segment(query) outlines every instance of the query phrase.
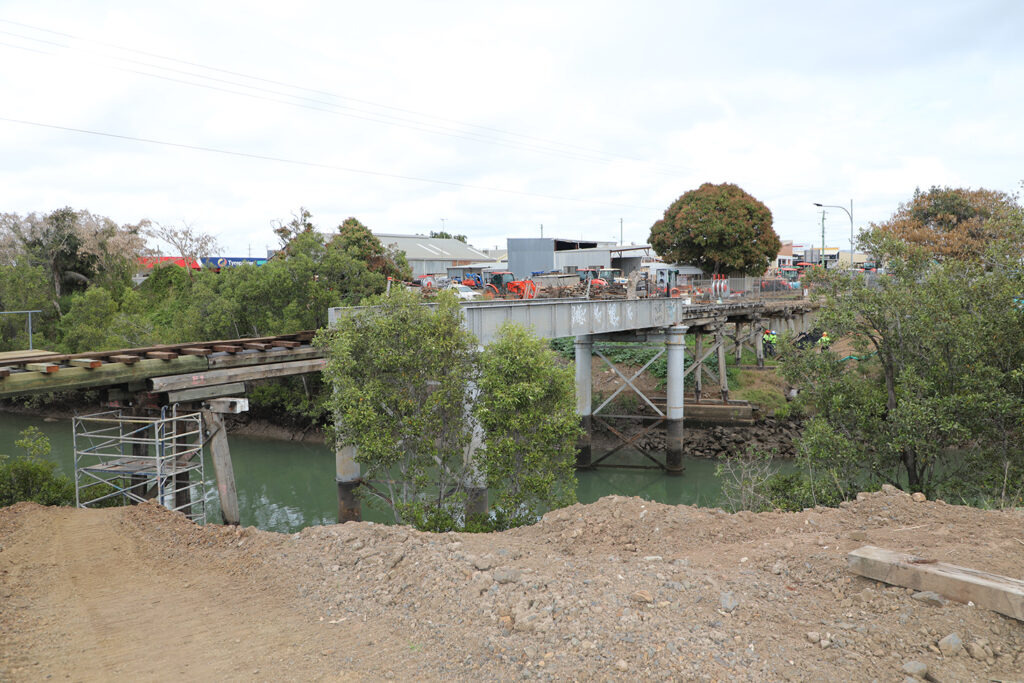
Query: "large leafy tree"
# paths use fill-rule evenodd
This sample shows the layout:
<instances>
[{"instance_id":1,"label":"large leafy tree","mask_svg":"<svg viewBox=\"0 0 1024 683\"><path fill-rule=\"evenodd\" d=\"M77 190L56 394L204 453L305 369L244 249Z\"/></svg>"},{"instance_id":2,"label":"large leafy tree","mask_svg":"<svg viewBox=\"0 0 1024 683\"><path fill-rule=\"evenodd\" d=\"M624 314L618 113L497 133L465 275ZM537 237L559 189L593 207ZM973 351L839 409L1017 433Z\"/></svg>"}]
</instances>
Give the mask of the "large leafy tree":
<instances>
[{"instance_id":1,"label":"large leafy tree","mask_svg":"<svg viewBox=\"0 0 1024 683\"><path fill-rule=\"evenodd\" d=\"M77 291L82 291L91 284L101 284L119 296L128 287L138 259L145 248L141 233L149 222L119 226L108 218L66 207L47 214L32 213L23 217L16 214L0 214L0 260L10 265L21 259L27 259L30 265L42 267L46 273L52 290L51 303L59 315L62 310L62 297Z\"/></svg>"},{"instance_id":2,"label":"large leafy tree","mask_svg":"<svg viewBox=\"0 0 1024 683\"><path fill-rule=\"evenodd\" d=\"M375 302L379 309L367 315L344 315L335 328L319 338L329 351L324 376L334 388L329 403L335 415L336 440L341 444L354 444L364 473L361 494L391 510L397 522L433 528L443 527L459 517L467 497L466 486L471 474L467 453L473 436L465 418L471 383L475 378L476 338L463 328L460 306L452 295L439 297L435 308L423 306L417 294L399 289Z\"/></svg>"},{"instance_id":3,"label":"large leafy tree","mask_svg":"<svg viewBox=\"0 0 1024 683\"><path fill-rule=\"evenodd\" d=\"M652 226L649 241L659 255L668 262L688 263L699 267L707 273L722 274L733 272L755 275L763 274L780 251L781 243L773 228L771 211L761 202L736 185L727 183L717 185L707 183L682 195L666 209L663 217Z\"/></svg>"},{"instance_id":4,"label":"large leafy tree","mask_svg":"<svg viewBox=\"0 0 1024 683\"><path fill-rule=\"evenodd\" d=\"M785 348L781 361L787 378L802 388L801 399L811 406L814 418L802 441L806 454L850 494L872 480L966 499L1019 493L1024 482L1024 457L1016 446L1024 428L1024 350L1019 341L1024 332L1024 312L1019 302L1024 285L1018 254L993 249L989 262L949 260L937 263L928 251L895 239L883 229L867 232L862 241L887 261L888 276L870 280L843 273L816 272L809 276L816 296L823 300L817 323L833 337L849 337L859 360L845 366L832 352L814 353Z\"/></svg>"},{"instance_id":5,"label":"large leafy tree","mask_svg":"<svg viewBox=\"0 0 1024 683\"><path fill-rule=\"evenodd\" d=\"M1024 250L1024 233L1021 228L1023 210L1016 197L1002 192L983 189L954 188L934 186L927 191L916 189L911 200L902 204L888 221L875 226L880 232L912 245L920 246L934 258L944 259L981 260L994 243L999 242L1006 248Z\"/></svg>"},{"instance_id":6,"label":"large leafy tree","mask_svg":"<svg viewBox=\"0 0 1024 683\"><path fill-rule=\"evenodd\" d=\"M575 390L572 370L559 364L548 344L514 323L505 323L498 339L485 348L480 361L479 395L474 405L474 413L485 434L485 444L477 454L478 466L493 494L492 509L504 527L534 522L539 512L552 507L562 507L576 502L575 451L581 429L575 409Z\"/></svg>"},{"instance_id":7,"label":"large leafy tree","mask_svg":"<svg viewBox=\"0 0 1024 683\"><path fill-rule=\"evenodd\" d=\"M385 246L367 227L354 217L349 217L338 228L338 235L333 241L355 258L365 263L370 270L398 280L411 280L412 274L404 253L392 245Z\"/></svg>"},{"instance_id":8,"label":"large leafy tree","mask_svg":"<svg viewBox=\"0 0 1024 683\"><path fill-rule=\"evenodd\" d=\"M363 466L362 497L389 510L397 521L430 530L505 528L533 521L546 510L575 502L574 452L579 431L571 372L560 366L546 345L512 324L502 330L500 338L479 354L477 339L463 327L460 306L452 294L441 292L435 306L425 306L417 294L398 288L373 302L376 307L345 314L334 329L322 333L317 341L327 349L328 362L323 375L334 390L328 403L335 416L335 444L357 446L356 460ZM475 487L483 477L495 503L487 520L467 519L464 512L470 486Z\"/></svg>"}]
</instances>

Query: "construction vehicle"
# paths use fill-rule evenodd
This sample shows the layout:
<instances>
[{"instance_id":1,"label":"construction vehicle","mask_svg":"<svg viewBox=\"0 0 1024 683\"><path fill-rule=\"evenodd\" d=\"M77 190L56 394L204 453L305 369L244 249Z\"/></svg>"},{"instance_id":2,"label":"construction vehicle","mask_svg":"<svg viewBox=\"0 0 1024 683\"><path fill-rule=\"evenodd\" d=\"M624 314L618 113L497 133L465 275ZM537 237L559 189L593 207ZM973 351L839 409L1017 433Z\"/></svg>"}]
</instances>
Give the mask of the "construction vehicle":
<instances>
[{"instance_id":1,"label":"construction vehicle","mask_svg":"<svg viewBox=\"0 0 1024 683\"><path fill-rule=\"evenodd\" d=\"M601 270L596 267L587 267L585 268L578 268L577 273L581 282L589 282L592 287L602 287L607 285L608 281L604 279L600 276Z\"/></svg>"},{"instance_id":2,"label":"construction vehicle","mask_svg":"<svg viewBox=\"0 0 1024 683\"><path fill-rule=\"evenodd\" d=\"M476 288L478 289L483 287L483 277L478 273L466 273L464 278L461 283L466 286Z\"/></svg>"},{"instance_id":3,"label":"construction vehicle","mask_svg":"<svg viewBox=\"0 0 1024 683\"><path fill-rule=\"evenodd\" d=\"M485 296L492 298L503 298L532 299L536 297L537 289L536 283L531 280L517 280L511 271L492 271L488 276L488 281L484 289Z\"/></svg>"},{"instance_id":4,"label":"construction vehicle","mask_svg":"<svg viewBox=\"0 0 1024 683\"><path fill-rule=\"evenodd\" d=\"M598 278L610 284L627 284L627 278L623 276L622 270L618 268L603 268L599 270Z\"/></svg>"}]
</instances>

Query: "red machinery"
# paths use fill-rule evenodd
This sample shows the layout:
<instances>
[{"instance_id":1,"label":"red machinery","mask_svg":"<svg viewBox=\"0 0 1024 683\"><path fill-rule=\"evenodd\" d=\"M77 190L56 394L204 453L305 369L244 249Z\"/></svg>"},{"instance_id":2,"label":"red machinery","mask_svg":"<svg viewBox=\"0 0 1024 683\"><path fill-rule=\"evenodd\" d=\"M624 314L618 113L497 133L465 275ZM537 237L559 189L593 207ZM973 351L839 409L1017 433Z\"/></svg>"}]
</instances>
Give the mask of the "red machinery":
<instances>
[{"instance_id":1,"label":"red machinery","mask_svg":"<svg viewBox=\"0 0 1024 683\"><path fill-rule=\"evenodd\" d=\"M489 281L484 288L485 296L492 298L507 298L532 299L536 297L537 285L533 280L516 280L514 274L509 271L494 271L489 274Z\"/></svg>"}]
</instances>

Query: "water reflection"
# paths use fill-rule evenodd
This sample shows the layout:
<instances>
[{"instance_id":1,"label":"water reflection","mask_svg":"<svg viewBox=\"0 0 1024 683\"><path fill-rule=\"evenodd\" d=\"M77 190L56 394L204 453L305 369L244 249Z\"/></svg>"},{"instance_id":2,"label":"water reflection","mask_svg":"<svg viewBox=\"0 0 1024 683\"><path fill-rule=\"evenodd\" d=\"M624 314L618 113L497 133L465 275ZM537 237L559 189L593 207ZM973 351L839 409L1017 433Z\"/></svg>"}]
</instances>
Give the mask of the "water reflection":
<instances>
[{"instance_id":1,"label":"water reflection","mask_svg":"<svg viewBox=\"0 0 1024 683\"><path fill-rule=\"evenodd\" d=\"M311 525L330 524L336 521L337 503L333 454L327 446L232 435L229 439L243 525L290 533ZM701 459L686 459L683 476L668 476L657 469L617 469L605 468L578 472L578 499L587 504L609 494L632 496L669 504L719 505L721 493L719 481L714 476L715 462ZM21 430L35 425L49 437L52 448L51 458L65 475L73 477L72 427L69 420L45 422L40 418L1 415L0 420L0 453L15 454L14 443ZM206 484L207 519L214 523L221 520L212 465L207 459L205 474ZM607 462L636 465L650 463L639 453L622 452ZM392 520L387 514L364 507L364 520L387 523Z\"/></svg>"}]
</instances>

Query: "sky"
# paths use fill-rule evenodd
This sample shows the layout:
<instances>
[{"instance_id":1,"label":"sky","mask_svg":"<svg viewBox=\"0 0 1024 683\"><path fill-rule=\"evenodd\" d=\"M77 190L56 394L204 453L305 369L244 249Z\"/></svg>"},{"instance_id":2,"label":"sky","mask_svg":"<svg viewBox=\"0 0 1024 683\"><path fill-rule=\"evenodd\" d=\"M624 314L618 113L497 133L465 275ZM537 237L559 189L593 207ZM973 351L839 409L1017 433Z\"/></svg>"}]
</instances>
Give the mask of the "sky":
<instances>
[{"instance_id":1,"label":"sky","mask_svg":"<svg viewBox=\"0 0 1024 683\"><path fill-rule=\"evenodd\" d=\"M131 224L143 220L207 232L218 238L221 256L258 256L279 245L272 229L306 207L318 228L328 232L353 215L377 233L422 234L440 230L466 235L476 248L505 248L505 237L557 237L644 244L652 225L676 198L706 182L735 183L770 207L778 236L806 245L822 244L822 215L814 202L851 208L856 229L885 220L918 189L938 185L1018 192L1024 175L1024 40L1024 4L1016 1L824 2L558 1L202 2L0 2L0 211L24 214L70 206ZM851 225L844 209L828 208L825 215L825 246L848 248Z\"/></svg>"}]
</instances>

